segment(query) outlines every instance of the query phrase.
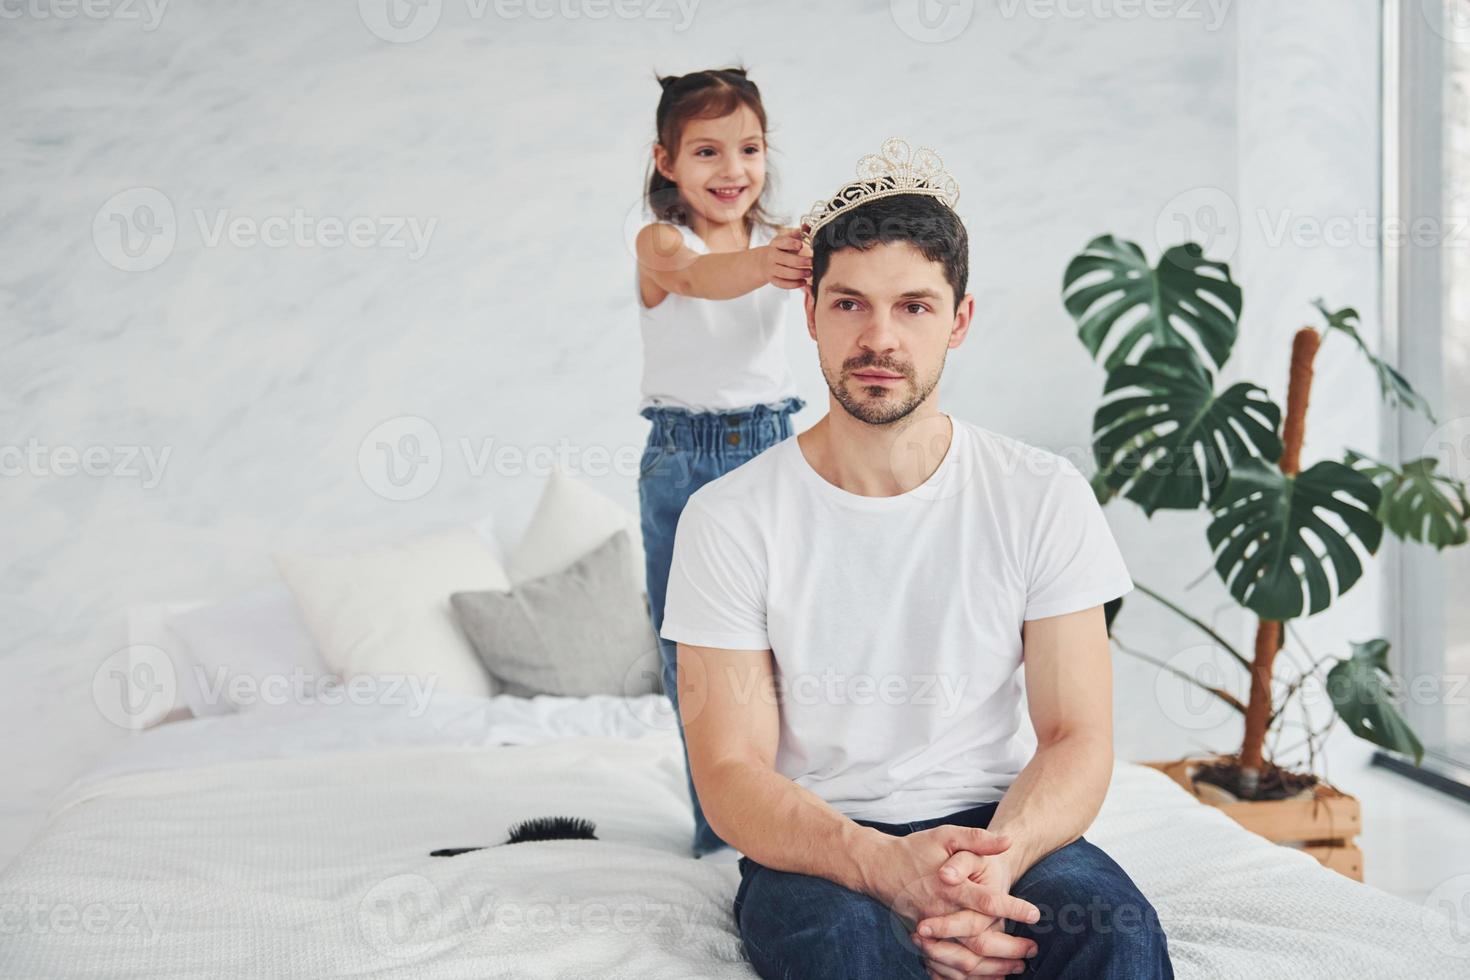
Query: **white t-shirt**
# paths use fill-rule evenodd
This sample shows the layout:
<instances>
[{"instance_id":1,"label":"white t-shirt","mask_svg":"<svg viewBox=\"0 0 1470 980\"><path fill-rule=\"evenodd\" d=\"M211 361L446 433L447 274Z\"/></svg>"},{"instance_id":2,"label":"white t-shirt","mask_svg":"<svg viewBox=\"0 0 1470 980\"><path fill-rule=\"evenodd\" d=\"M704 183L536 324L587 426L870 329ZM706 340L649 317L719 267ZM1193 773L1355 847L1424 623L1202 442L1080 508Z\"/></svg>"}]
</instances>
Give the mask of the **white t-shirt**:
<instances>
[{"instance_id":1,"label":"white t-shirt","mask_svg":"<svg viewBox=\"0 0 1470 980\"><path fill-rule=\"evenodd\" d=\"M1022 622L1094 607L1130 591L1134 585L1087 479L1064 457L951 417L950 449L930 479L906 493L888 497L857 496L830 483L809 465L794 436L694 492L678 523L661 635L671 640L723 649L772 651L781 719L776 769L851 818L895 823L936 817L1001 798L1029 758L1029 742L1020 736Z\"/></svg>"},{"instance_id":2,"label":"white t-shirt","mask_svg":"<svg viewBox=\"0 0 1470 980\"><path fill-rule=\"evenodd\" d=\"M760 405L775 406L797 393L788 362L785 339L788 329L804 328L803 291L781 289L769 284L729 300L709 300L670 293L654 308L644 307L634 274L643 350L640 410L650 406L683 408L695 412L720 412ZM689 227L677 226L687 246L701 254L708 254L708 247ZM751 233L751 247L767 244L774 236L774 229L759 225Z\"/></svg>"}]
</instances>

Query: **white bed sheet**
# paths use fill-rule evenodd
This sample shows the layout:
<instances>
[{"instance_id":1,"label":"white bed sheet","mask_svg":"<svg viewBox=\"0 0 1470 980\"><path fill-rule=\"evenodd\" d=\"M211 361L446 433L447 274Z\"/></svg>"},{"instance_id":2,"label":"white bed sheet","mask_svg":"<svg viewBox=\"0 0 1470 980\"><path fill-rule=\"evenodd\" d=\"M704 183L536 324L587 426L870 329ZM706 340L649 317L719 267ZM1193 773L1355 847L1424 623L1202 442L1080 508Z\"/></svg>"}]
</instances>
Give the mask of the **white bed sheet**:
<instances>
[{"instance_id":1,"label":"white bed sheet","mask_svg":"<svg viewBox=\"0 0 1470 980\"><path fill-rule=\"evenodd\" d=\"M568 697L544 695L531 698L502 695L486 698L436 693L416 706L410 698L391 704L355 703L339 690L337 703L308 702L262 707L238 716L214 716L167 724L132 736L128 743L93 767L61 796L62 801L110 777L144 770L193 768L236 761L331 755L340 752L420 746L489 747L499 745L527 745L561 738L598 735L633 739L676 732L672 704L665 695Z\"/></svg>"},{"instance_id":2,"label":"white bed sheet","mask_svg":"<svg viewBox=\"0 0 1470 980\"><path fill-rule=\"evenodd\" d=\"M630 978L751 977L730 912L738 869L686 856L692 826L678 740L665 697L648 698L438 700L424 716L344 705L196 720L151 731L59 798L46 828L0 879L0 977L625 977ZM1157 771L1119 762L1103 811L1087 835L1125 868L1158 908L1181 980L1363 976L1463 977L1468 963L1445 952L1453 926L1436 914L1323 869L1311 857L1277 848L1195 801ZM593 819L599 839L505 846L447 859L428 857L431 848L496 843L515 820L550 814Z\"/></svg>"}]
</instances>

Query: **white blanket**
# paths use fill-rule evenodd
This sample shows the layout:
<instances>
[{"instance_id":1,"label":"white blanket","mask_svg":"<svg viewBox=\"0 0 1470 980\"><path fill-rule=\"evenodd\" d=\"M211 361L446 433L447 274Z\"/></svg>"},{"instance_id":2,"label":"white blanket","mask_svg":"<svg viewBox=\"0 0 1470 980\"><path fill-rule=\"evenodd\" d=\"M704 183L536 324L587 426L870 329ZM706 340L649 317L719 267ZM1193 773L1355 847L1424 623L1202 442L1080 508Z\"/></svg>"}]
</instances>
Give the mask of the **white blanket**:
<instances>
[{"instance_id":1,"label":"white blanket","mask_svg":"<svg viewBox=\"0 0 1470 980\"><path fill-rule=\"evenodd\" d=\"M500 727L466 707L394 729L378 711L306 712L273 720L215 719L140 738L134 750L60 799L47 828L0 880L0 977L310 977L519 978L587 976L621 978L751 977L730 912L739 872L734 865L688 858L692 825L678 739L650 714L609 703L563 716L560 728ZM1467 963L1437 951L1451 925L1423 909L1322 869L1310 857L1275 847L1193 800L1160 773L1120 762L1103 812L1087 835L1127 870L1159 910L1179 978L1465 976ZM516 820L553 814L594 820L598 840L516 844L448 858L429 858L432 848L497 843Z\"/></svg>"}]
</instances>

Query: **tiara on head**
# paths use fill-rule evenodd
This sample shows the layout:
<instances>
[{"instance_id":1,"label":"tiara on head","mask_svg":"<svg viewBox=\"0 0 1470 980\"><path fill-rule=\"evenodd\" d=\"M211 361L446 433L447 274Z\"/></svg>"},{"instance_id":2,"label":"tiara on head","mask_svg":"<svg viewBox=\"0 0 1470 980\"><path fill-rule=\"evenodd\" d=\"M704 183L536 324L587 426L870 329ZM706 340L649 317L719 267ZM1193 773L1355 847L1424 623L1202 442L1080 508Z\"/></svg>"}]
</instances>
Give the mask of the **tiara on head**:
<instances>
[{"instance_id":1,"label":"tiara on head","mask_svg":"<svg viewBox=\"0 0 1470 980\"><path fill-rule=\"evenodd\" d=\"M930 148L920 148L916 153L902 138L889 138L883 143L879 154L867 154L859 160L856 169L857 179L846 184L830 197L815 203L810 211L802 217L802 223L809 226L809 237L845 212L873 200L901 194L922 194L935 197L952 210L959 197L958 182L944 168L940 157Z\"/></svg>"}]
</instances>

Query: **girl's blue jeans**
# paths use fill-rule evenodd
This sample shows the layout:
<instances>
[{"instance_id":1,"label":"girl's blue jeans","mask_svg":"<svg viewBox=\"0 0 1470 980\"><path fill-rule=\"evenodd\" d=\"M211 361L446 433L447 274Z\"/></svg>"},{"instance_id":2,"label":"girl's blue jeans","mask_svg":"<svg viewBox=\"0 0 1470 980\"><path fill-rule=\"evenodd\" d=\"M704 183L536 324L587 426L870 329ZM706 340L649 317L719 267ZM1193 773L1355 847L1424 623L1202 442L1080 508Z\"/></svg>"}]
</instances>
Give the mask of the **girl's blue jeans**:
<instances>
[{"instance_id":1,"label":"girl's blue jeans","mask_svg":"<svg viewBox=\"0 0 1470 980\"><path fill-rule=\"evenodd\" d=\"M661 632L666 591L677 522L688 499L695 491L793 434L791 416L806 404L795 396L773 407L761 405L732 412L698 413L676 408L647 407L640 413L653 423L640 464L639 489L642 533L646 565L646 582L655 633ZM687 743L684 749L686 775L694 816L693 855L697 858L727 845L707 824L689 774ZM663 690L672 701L677 721L676 643L659 637ZM683 742L683 724L678 727Z\"/></svg>"}]
</instances>

